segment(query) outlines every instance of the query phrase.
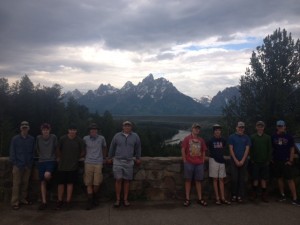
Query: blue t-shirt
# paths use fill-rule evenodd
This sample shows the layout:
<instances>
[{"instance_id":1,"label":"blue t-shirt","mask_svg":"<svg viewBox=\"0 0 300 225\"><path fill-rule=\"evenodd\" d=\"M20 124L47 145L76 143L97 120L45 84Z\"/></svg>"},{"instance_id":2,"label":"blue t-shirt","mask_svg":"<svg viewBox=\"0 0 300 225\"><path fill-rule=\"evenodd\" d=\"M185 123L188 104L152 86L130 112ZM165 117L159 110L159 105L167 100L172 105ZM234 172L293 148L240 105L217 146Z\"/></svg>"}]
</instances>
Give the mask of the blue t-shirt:
<instances>
[{"instance_id":1,"label":"blue t-shirt","mask_svg":"<svg viewBox=\"0 0 300 225\"><path fill-rule=\"evenodd\" d=\"M294 140L292 136L286 133L279 134L275 133L277 134L273 134L271 138L272 142L273 152L273 159L277 161L281 161L285 162L290 160L290 151L292 146L293 148L294 144Z\"/></svg>"},{"instance_id":2,"label":"blue t-shirt","mask_svg":"<svg viewBox=\"0 0 300 225\"><path fill-rule=\"evenodd\" d=\"M209 150L209 157L213 158L216 162L221 163L225 163L224 155L226 144L226 140L223 138L219 138L213 137L209 140L208 144Z\"/></svg>"},{"instance_id":3,"label":"blue t-shirt","mask_svg":"<svg viewBox=\"0 0 300 225\"><path fill-rule=\"evenodd\" d=\"M245 134L241 135L235 133L231 135L230 135L228 140L228 144L233 146L233 149L235 156L238 160L242 160L243 157L246 149L246 146L251 146L251 141L248 135Z\"/></svg>"}]
</instances>

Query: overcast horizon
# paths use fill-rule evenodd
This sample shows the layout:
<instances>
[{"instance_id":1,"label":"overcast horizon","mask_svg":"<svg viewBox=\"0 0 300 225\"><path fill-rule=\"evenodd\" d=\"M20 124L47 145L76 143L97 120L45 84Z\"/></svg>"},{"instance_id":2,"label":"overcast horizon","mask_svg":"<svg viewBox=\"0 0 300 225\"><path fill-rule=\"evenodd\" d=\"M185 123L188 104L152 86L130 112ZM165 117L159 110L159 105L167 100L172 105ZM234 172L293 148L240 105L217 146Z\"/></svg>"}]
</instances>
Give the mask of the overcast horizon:
<instances>
[{"instance_id":1,"label":"overcast horizon","mask_svg":"<svg viewBox=\"0 0 300 225\"><path fill-rule=\"evenodd\" d=\"M242 0L213 0L209 1L197 0L175 0L170 1L148 0L84 0L80 1L64 0L29 0L25 1L9 0L2 0L0 7L0 77L5 77L12 83L27 74L33 83L48 86L57 83L64 87L64 91L77 89L84 92L97 89L100 84L110 84L119 89L129 80L136 85L151 73L155 79L162 77L170 81L181 92L194 98L199 98L208 95L212 97L225 88L238 85L240 76L244 74L249 64L252 51L263 43L263 38L271 34L278 28L287 30L296 41L300 36L300 5L298 0L288 0L284 1L274 0L254 0L250 1Z\"/></svg>"}]
</instances>

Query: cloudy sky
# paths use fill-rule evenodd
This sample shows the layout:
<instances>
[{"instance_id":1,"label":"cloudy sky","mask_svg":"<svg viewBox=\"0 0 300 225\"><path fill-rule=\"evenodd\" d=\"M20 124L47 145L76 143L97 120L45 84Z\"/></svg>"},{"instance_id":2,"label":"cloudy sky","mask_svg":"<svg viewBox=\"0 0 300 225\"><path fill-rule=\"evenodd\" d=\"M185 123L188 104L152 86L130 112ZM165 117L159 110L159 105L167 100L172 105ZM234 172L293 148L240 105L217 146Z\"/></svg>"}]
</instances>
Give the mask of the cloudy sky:
<instances>
[{"instance_id":1,"label":"cloudy sky","mask_svg":"<svg viewBox=\"0 0 300 225\"><path fill-rule=\"evenodd\" d=\"M136 84L149 74L153 74L155 78L164 77L175 85L178 90L189 96L199 98L204 95L214 96L219 90L238 84L240 76L244 73L249 64L251 53L256 47L262 44L263 38L278 28L285 28L296 39L300 37L300 7L299 0L187 0L27 0L1 0L0 9L0 77L5 77L12 83L25 74L29 76L32 81L47 86L58 83L66 90L77 88L81 91L85 92L90 89L94 90L102 83L111 85L120 88L129 80Z\"/></svg>"}]
</instances>

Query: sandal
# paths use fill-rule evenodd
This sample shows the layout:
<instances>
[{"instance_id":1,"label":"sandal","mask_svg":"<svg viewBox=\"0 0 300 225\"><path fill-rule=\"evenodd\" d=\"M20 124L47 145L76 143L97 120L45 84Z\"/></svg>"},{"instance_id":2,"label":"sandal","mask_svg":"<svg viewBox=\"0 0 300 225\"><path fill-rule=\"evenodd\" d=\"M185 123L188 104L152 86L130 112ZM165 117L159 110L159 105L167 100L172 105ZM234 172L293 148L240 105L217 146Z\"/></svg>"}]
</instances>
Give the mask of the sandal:
<instances>
[{"instance_id":1,"label":"sandal","mask_svg":"<svg viewBox=\"0 0 300 225\"><path fill-rule=\"evenodd\" d=\"M186 199L183 204L186 208L187 207L191 205L191 201L187 199Z\"/></svg>"},{"instance_id":2,"label":"sandal","mask_svg":"<svg viewBox=\"0 0 300 225\"><path fill-rule=\"evenodd\" d=\"M129 207L130 206L130 202L128 200L124 200L124 203L123 203L125 207Z\"/></svg>"},{"instance_id":3,"label":"sandal","mask_svg":"<svg viewBox=\"0 0 300 225\"><path fill-rule=\"evenodd\" d=\"M242 203L243 201L241 197L238 197L237 200L238 203Z\"/></svg>"},{"instance_id":4,"label":"sandal","mask_svg":"<svg viewBox=\"0 0 300 225\"><path fill-rule=\"evenodd\" d=\"M12 209L15 210L19 210L20 208L20 207L17 203L16 205L12 205Z\"/></svg>"},{"instance_id":5,"label":"sandal","mask_svg":"<svg viewBox=\"0 0 300 225\"><path fill-rule=\"evenodd\" d=\"M120 206L120 200L116 200L116 201L113 205L114 208L119 208Z\"/></svg>"},{"instance_id":6,"label":"sandal","mask_svg":"<svg viewBox=\"0 0 300 225\"><path fill-rule=\"evenodd\" d=\"M201 199L197 200L197 203L205 207L207 206L207 202L205 200Z\"/></svg>"},{"instance_id":7,"label":"sandal","mask_svg":"<svg viewBox=\"0 0 300 225\"><path fill-rule=\"evenodd\" d=\"M227 199L222 199L221 202L223 204L230 205L232 203L226 200Z\"/></svg>"},{"instance_id":8,"label":"sandal","mask_svg":"<svg viewBox=\"0 0 300 225\"><path fill-rule=\"evenodd\" d=\"M22 205L30 205L34 204L30 201L24 200L19 203Z\"/></svg>"},{"instance_id":9,"label":"sandal","mask_svg":"<svg viewBox=\"0 0 300 225\"><path fill-rule=\"evenodd\" d=\"M221 205L222 204L222 200L221 202L218 198L215 203L217 205Z\"/></svg>"}]
</instances>

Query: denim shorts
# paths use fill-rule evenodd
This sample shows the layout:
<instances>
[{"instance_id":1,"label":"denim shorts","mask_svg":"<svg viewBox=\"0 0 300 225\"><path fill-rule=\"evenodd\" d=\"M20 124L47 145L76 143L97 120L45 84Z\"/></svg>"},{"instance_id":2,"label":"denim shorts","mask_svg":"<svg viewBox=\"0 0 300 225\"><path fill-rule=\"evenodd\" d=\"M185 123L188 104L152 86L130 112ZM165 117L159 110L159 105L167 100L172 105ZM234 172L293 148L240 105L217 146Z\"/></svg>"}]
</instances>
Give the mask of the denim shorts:
<instances>
[{"instance_id":1,"label":"denim shorts","mask_svg":"<svg viewBox=\"0 0 300 225\"><path fill-rule=\"evenodd\" d=\"M202 181L204 178L204 164L192 164L187 162L185 163L184 164L184 178L188 180L192 180L193 179L197 181Z\"/></svg>"},{"instance_id":2,"label":"denim shorts","mask_svg":"<svg viewBox=\"0 0 300 225\"><path fill-rule=\"evenodd\" d=\"M50 172L52 175L55 170L56 170L57 166L57 162L55 161L43 161L45 162L40 162L38 163L39 177L40 181L43 181L45 179L44 176L45 172Z\"/></svg>"},{"instance_id":3,"label":"denim shorts","mask_svg":"<svg viewBox=\"0 0 300 225\"><path fill-rule=\"evenodd\" d=\"M118 159L114 158L113 161L113 168L114 178L117 179L132 180L133 178L133 171L134 161L132 160L126 160Z\"/></svg>"}]
</instances>

